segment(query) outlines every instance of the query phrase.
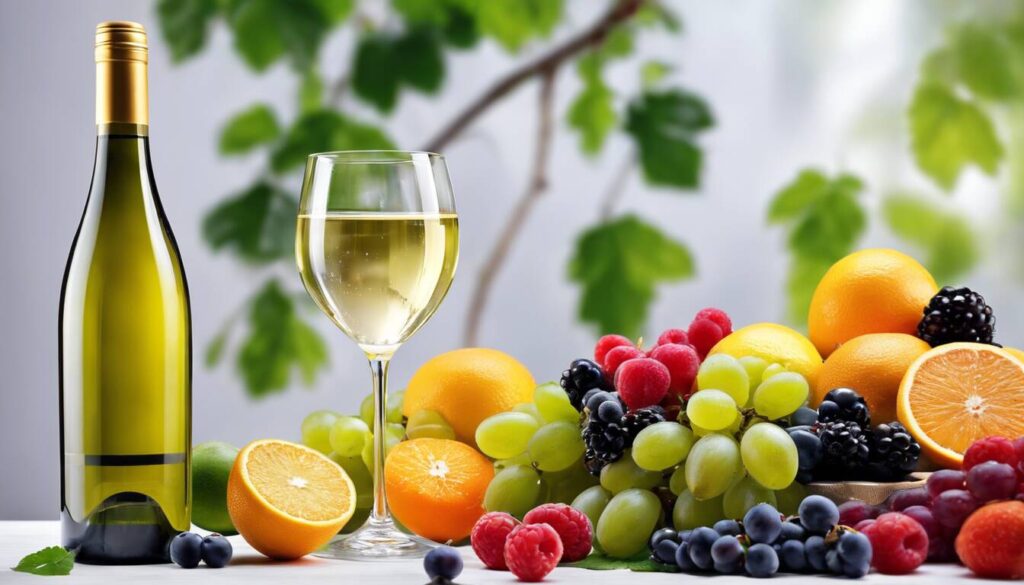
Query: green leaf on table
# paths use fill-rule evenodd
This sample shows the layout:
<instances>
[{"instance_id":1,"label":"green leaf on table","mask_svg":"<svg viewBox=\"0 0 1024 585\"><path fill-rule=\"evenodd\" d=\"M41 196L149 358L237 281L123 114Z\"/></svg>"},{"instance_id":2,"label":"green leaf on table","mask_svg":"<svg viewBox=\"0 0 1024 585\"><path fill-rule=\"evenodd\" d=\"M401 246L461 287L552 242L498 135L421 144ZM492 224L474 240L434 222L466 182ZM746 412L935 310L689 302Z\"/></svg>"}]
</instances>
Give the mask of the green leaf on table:
<instances>
[{"instance_id":1,"label":"green leaf on table","mask_svg":"<svg viewBox=\"0 0 1024 585\"><path fill-rule=\"evenodd\" d=\"M477 0L475 4L479 28L482 34L493 38L508 51L516 52L530 39L538 37L548 37L563 16L564 0Z\"/></svg>"},{"instance_id":2,"label":"green leaf on table","mask_svg":"<svg viewBox=\"0 0 1024 585\"><path fill-rule=\"evenodd\" d=\"M320 47L330 29L340 21L351 9L351 0L290 0L284 3L277 0L228 0L227 21L234 35L235 48L249 66L256 71L263 71L281 57L287 55L298 70L305 70L314 64Z\"/></svg>"},{"instance_id":3,"label":"green leaf on table","mask_svg":"<svg viewBox=\"0 0 1024 585\"><path fill-rule=\"evenodd\" d=\"M1018 92L1018 77L1013 68L1010 45L1005 38L990 27L979 23L967 23L956 31L952 45L952 51L959 77L974 94L983 98L995 100L1006 100L1015 96Z\"/></svg>"},{"instance_id":4,"label":"green leaf on table","mask_svg":"<svg viewBox=\"0 0 1024 585\"><path fill-rule=\"evenodd\" d=\"M975 234L967 220L960 214L942 209L934 203L908 195L895 195L886 199L883 206L883 215L890 228L900 238L922 249L926 255L925 264L939 283L952 283L975 266L980 256Z\"/></svg>"},{"instance_id":5,"label":"green leaf on table","mask_svg":"<svg viewBox=\"0 0 1024 585\"><path fill-rule=\"evenodd\" d=\"M298 99L299 109L301 113L307 113L321 108L323 101L323 94L324 88L322 79L315 69L310 69L303 77L299 90Z\"/></svg>"},{"instance_id":6,"label":"green leaf on table","mask_svg":"<svg viewBox=\"0 0 1024 585\"><path fill-rule=\"evenodd\" d=\"M670 238L655 227L633 215L627 215L597 225L585 231L578 237L574 254L569 265L569 278L582 286L579 314L581 320L596 325L601 332L614 332L633 337L637 336L646 320L650 303L654 300L656 286L663 283L683 280L695 275L695 263L688 249L682 244Z\"/></svg>"},{"instance_id":7,"label":"green leaf on table","mask_svg":"<svg viewBox=\"0 0 1024 585\"><path fill-rule=\"evenodd\" d=\"M23 557L16 566L11 568L14 571L46 576L69 575L73 569L75 554L59 546L50 546Z\"/></svg>"},{"instance_id":8,"label":"green leaf on table","mask_svg":"<svg viewBox=\"0 0 1024 585\"><path fill-rule=\"evenodd\" d=\"M215 18L218 9L217 0L160 0L157 5L157 14L161 33L164 40L169 46L173 63L179 63L200 52L204 47L211 21Z\"/></svg>"},{"instance_id":9,"label":"green leaf on table","mask_svg":"<svg viewBox=\"0 0 1024 585\"><path fill-rule=\"evenodd\" d=\"M224 248L230 249L243 260L254 263L264 263L291 256L294 252L295 217L298 209L297 198L275 186L261 181L241 193L226 199L210 211L203 220L202 230L204 238L214 251Z\"/></svg>"},{"instance_id":10,"label":"green leaf on table","mask_svg":"<svg viewBox=\"0 0 1024 585\"><path fill-rule=\"evenodd\" d=\"M702 161L702 152L696 143L698 134L712 127L714 122L710 109L701 98L691 93L680 90L648 91L632 101L628 109L625 128L635 141L646 180L653 185L691 189L699 186Z\"/></svg>"},{"instance_id":11,"label":"green leaf on table","mask_svg":"<svg viewBox=\"0 0 1024 585\"><path fill-rule=\"evenodd\" d=\"M653 562L648 554L644 554L628 559L619 559L606 556L595 551L583 560L561 565L565 567L595 570L619 570L626 569L636 572L658 572L675 573L680 570L676 567Z\"/></svg>"},{"instance_id":12,"label":"green leaf on table","mask_svg":"<svg viewBox=\"0 0 1024 585\"><path fill-rule=\"evenodd\" d=\"M394 143L377 127L361 123L336 111L322 109L303 114L289 130L281 143L276 147L271 156L271 168L278 173L283 173L304 164L310 153L339 150L389 150L395 148Z\"/></svg>"},{"instance_id":13,"label":"green leaf on table","mask_svg":"<svg viewBox=\"0 0 1024 585\"><path fill-rule=\"evenodd\" d=\"M438 36L432 29L417 27L400 34L373 32L362 35L355 53L352 77L352 87L357 96L373 105L382 112L390 112L395 105L403 84L426 93L432 93L439 89L445 73L444 60Z\"/></svg>"},{"instance_id":14,"label":"green leaf on table","mask_svg":"<svg viewBox=\"0 0 1024 585\"><path fill-rule=\"evenodd\" d=\"M277 280L271 280L252 298L249 313L249 335L243 342L237 358L237 367L251 396L260 397L285 388L289 384L293 371L297 368L306 385L314 381L316 372L327 363L326 345L317 332L301 319L297 313L294 300L282 290Z\"/></svg>"},{"instance_id":15,"label":"green leaf on table","mask_svg":"<svg viewBox=\"0 0 1024 585\"><path fill-rule=\"evenodd\" d=\"M275 140L280 135L281 130L273 110L267 104L255 104L232 117L222 130L220 138L219 149L222 154L240 154L248 152L257 146Z\"/></svg>"},{"instance_id":16,"label":"green leaf on table","mask_svg":"<svg viewBox=\"0 0 1024 585\"><path fill-rule=\"evenodd\" d=\"M963 169L971 163L990 175L994 175L1004 155L1004 151L989 117L977 106L960 98L949 88L937 83L924 83L918 87L909 108L912 149L918 165L922 170L946 190L952 189Z\"/></svg>"}]
</instances>

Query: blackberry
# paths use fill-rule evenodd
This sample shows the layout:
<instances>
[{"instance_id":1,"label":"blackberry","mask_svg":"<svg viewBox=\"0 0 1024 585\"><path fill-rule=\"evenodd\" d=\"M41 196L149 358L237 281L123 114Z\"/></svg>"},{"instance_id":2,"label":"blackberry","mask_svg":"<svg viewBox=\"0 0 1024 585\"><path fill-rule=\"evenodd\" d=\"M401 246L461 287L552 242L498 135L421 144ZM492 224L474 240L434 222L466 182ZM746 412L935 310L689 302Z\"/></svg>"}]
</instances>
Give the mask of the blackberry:
<instances>
[{"instance_id":1,"label":"blackberry","mask_svg":"<svg viewBox=\"0 0 1024 585\"><path fill-rule=\"evenodd\" d=\"M818 476L833 478L849 478L864 468L868 462L870 451L868 438L857 423L840 420L825 422L819 422L814 427L814 431L821 441L823 450L822 461L815 470Z\"/></svg>"},{"instance_id":2,"label":"blackberry","mask_svg":"<svg viewBox=\"0 0 1024 585\"><path fill-rule=\"evenodd\" d=\"M603 389L607 387L604 372L598 364L588 359L575 359L561 375L560 385L567 394L572 405L578 411L582 411L584 402L583 398L591 389Z\"/></svg>"},{"instance_id":3,"label":"blackberry","mask_svg":"<svg viewBox=\"0 0 1024 585\"><path fill-rule=\"evenodd\" d=\"M857 392L849 388L837 388L831 390L826 394L818 408L818 414L817 421L822 423L840 421L856 423L862 430L870 427L870 413L865 401Z\"/></svg>"},{"instance_id":4,"label":"blackberry","mask_svg":"<svg viewBox=\"0 0 1024 585\"><path fill-rule=\"evenodd\" d=\"M653 424L666 421L665 411L659 406L652 406L635 410L624 415L621 420L621 426L625 432L626 436L626 448L632 447L633 442L640 431Z\"/></svg>"},{"instance_id":5,"label":"blackberry","mask_svg":"<svg viewBox=\"0 0 1024 585\"><path fill-rule=\"evenodd\" d=\"M953 342L973 342L996 345L993 341L995 318L992 309L985 301L982 295L966 287L957 288L946 286L941 289L930 301L923 311L923 317L917 328L918 336L933 347Z\"/></svg>"},{"instance_id":6,"label":"blackberry","mask_svg":"<svg viewBox=\"0 0 1024 585\"><path fill-rule=\"evenodd\" d=\"M881 480L896 480L901 479L915 469L921 453L921 447L909 433L903 425L897 422L877 425L868 437L870 450L869 461L869 468L872 475Z\"/></svg>"},{"instance_id":7,"label":"blackberry","mask_svg":"<svg viewBox=\"0 0 1024 585\"><path fill-rule=\"evenodd\" d=\"M582 433L586 448L584 455L585 467L594 475L598 475L604 466L621 458L626 447L626 432L622 425L624 406L617 393L600 391L592 395L586 402L587 422Z\"/></svg>"}]
</instances>

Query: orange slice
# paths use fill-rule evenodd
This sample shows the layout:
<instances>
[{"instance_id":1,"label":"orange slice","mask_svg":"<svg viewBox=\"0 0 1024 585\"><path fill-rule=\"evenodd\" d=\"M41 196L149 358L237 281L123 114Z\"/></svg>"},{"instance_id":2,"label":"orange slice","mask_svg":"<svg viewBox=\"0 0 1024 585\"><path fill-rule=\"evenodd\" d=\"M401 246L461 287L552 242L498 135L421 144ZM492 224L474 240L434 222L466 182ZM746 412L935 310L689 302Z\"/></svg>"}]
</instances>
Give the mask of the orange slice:
<instances>
[{"instance_id":1,"label":"orange slice","mask_svg":"<svg viewBox=\"0 0 1024 585\"><path fill-rule=\"evenodd\" d=\"M262 554L275 559L295 559L317 550L339 532L354 514L356 495L353 483L343 469L324 455L308 447L280 440L259 440L249 444L239 452L229 477L227 493L228 510L233 524L246 541Z\"/></svg>"},{"instance_id":2,"label":"orange slice","mask_svg":"<svg viewBox=\"0 0 1024 585\"><path fill-rule=\"evenodd\" d=\"M387 495L392 512L403 525L417 534L438 542L457 541L468 536L474 524L484 512L484 496L494 473L491 461L468 445L454 440L425 438L398 443L387 456L385 471Z\"/></svg>"},{"instance_id":3,"label":"orange slice","mask_svg":"<svg viewBox=\"0 0 1024 585\"><path fill-rule=\"evenodd\" d=\"M959 468L965 451L976 439L996 435L1015 437L1024 435L1024 364L1006 351L993 346L973 343L953 343L934 348L920 356L909 368L901 383L897 399L898 418L921 445L924 453L935 462L946 467Z\"/></svg>"}]
</instances>

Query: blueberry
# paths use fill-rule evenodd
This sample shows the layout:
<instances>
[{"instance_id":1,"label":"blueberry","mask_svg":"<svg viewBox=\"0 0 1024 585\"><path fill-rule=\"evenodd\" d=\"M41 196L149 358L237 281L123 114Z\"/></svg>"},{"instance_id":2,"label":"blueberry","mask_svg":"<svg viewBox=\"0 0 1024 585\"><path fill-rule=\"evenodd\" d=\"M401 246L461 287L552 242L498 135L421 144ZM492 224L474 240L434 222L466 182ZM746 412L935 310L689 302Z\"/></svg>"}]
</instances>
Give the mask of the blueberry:
<instances>
[{"instance_id":1,"label":"blueberry","mask_svg":"<svg viewBox=\"0 0 1024 585\"><path fill-rule=\"evenodd\" d=\"M730 535L735 536L741 534L741 527L737 521L729 519L718 520L713 526L713 528L719 535Z\"/></svg>"},{"instance_id":2,"label":"blueberry","mask_svg":"<svg viewBox=\"0 0 1024 585\"><path fill-rule=\"evenodd\" d=\"M779 513L771 504L761 503L748 510L742 521L747 535L753 543L765 543L769 544L775 541L782 529L782 521Z\"/></svg>"},{"instance_id":3,"label":"blueberry","mask_svg":"<svg viewBox=\"0 0 1024 585\"><path fill-rule=\"evenodd\" d=\"M783 522L778 541L784 541L796 540L803 541L806 537L806 532L802 525L797 522L791 521Z\"/></svg>"},{"instance_id":4,"label":"blueberry","mask_svg":"<svg viewBox=\"0 0 1024 585\"><path fill-rule=\"evenodd\" d=\"M801 407L790 416L790 423L795 426L802 425L812 425L817 422L818 414L816 410L806 407Z\"/></svg>"},{"instance_id":5,"label":"blueberry","mask_svg":"<svg viewBox=\"0 0 1024 585\"><path fill-rule=\"evenodd\" d=\"M843 566L843 574L848 577L857 578L864 576L869 571L872 557L872 550L871 543L865 535L854 532L848 532L841 535L836 550Z\"/></svg>"},{"instance_id":6,"label":"blueberry","mask_svg":"<svg viewBox=\"0 0 1024 585\"><path fill-rule=\"evenodd\" d=\"M809 533L821 535L827 534L837 523L839 519L839 511L837 506L829 499L819 495L810 495L801 502L798 511L802 524Z\"/></svg>"},{"instance_id":7,"label":"blueberry","mask_svg":"<svg viewBox=\"0 0 1024 585\"><path fill-rule=\"evenodd\" d=\"M697 569L690 558L687 541L682 541L677 549L675 558L676 564L681 570L689 572Z\"/></svg>"},{"instance_id":8,"label":"blueberry","mask_svg":"<svg viewBox=\"0 0 1024 585\"><path fill-rule=\"evenodd\" d=\"M703 570L710 570L713 566L713 560L711 556L711 548L715 541L719 538L719 534L709 527L700 527L693 530L688 541L689 554L690 558L695 566Z\"/></svg>"},{"instance_id":9,"label":"blueberry","mask_svg":"<svg viewBox=\"0 0 1024 585\"><path fill-rule=\"evenodd\" d=\"M678 543L679 541L679 534L671 528L663 528L654 532L650 538L649 543L649 548L653 553L653 551L658 543L663 540L671 540Z\"/></svg>"},{"instance_id":10,"label":"blueberry","mask_svg":"<svg viewBox=\"0 0 1024 585\"><path fill-rule=\"evenodd\" d=\"M715 570L720 573L734 573L739 571L743 563L743 556L744 552L743 547L737 538L731 535L725 535L718 538L713 544L711 548L711 555L714 565Z\"/></svg>"},{"instance_id":11,"label":"blueberry","mask_svg":"<svg viewBox=\"0 0 1024 585\"><path fill-rule=\"evenodd\" d=\"M808 565L816 571L823 572L827 570L827 561L826 556L827 546L822 536L815 535L809 537L805 542L805 553Z\"/></svg>"},{"instance_id":12,"label":"blueberry","mask_svg":"<svg viewBox=\"0 0 1024 585\"><path fill-rule=\"evenodd\" d=\"M782 543L779 553L781 566L786 570L792 572L802 572L807 566L807 562L804 543L798 540L788 540Z\"/></svg>"},{"instance_id":13,"label":"blueberry","mask_svg":"<svg viewBox=\"0 0 1024 585\"><path fill-rule=\"evenodd\" d=\"M820 462L824 455L824 448L820 439L817 435L810 431L797 429L798 430L789 430L789 436L793 441L797 449L798 455L798 466L800 470L808 471L814 469Z\"/></svg>"},{"instance_id":14,"label":"blueberry","mask_svg":"<svg viewBox=\"0 0 1024 585\"><path fill-rule=\"evenodd\" d=\"M217 533L213 533L202 539L201 552L202 559L210 568L222 568L230 562L233 552L232 546L228 540L223 536Z\"/></svg>"},{"instance_id":15,"label":"blueberry","mask_svg":"<svg viewBox=\"0 0 1024 585\"><path fill-rule=\"evenodd\" d=\"M601 404L607 401L613 400L616 398L609 392L605 391L601 391L593 394L586 402L586 408L592 413L596 413Z\"/></svg>"},{"instance_id":16,"label":"blueberry","mask_svg":"<svg viewBox=\"0 0 1024 585\"><path fill-rule=\"evenodd\" d=\"M776 553L772 547L763 543L758 543L750 547L747 551L745 567L747 572L751 577L760 578L765 578L773 575L778 571L779 565L779 559Z\"/></svg>"},{"instance_id":17,"label":"blueberry","mask_svg":"<svg viewBox=\"0 0 1024 585\"><path fill-rule=\"evenodd\" d=\"M448 546L440 546L429 551L424 559L424 568L428 576L432 579L441 578L449 580L454 580L463 571L463 561L457 550Z\"/></svg>"},{"instance_id":18,"label":"blueberry","mask_svg":"<svg viewBox=\"0 0 1024 585\"><path fill-rule=\"evenodd\" d=\"M201 547L203 539L200 535L190 532L182 532L173 538L170 545L170 556L172 561L183 568L194 568L198 566L202 558L201 551Z\"/></svg>"},{"instance_id":19,"label":"blueberry","mask_svg":"<svg viewBox=\"0 0 1024 585\"><path fill-rule=\"evenodd\" d=\"M601 403L600 404L597 411L597 418L602 421L607 422L617 422L621 420L624 413L622 407L617 400L608 400Z\"/></svg>"},{"instance_id":20,"label":"blueberry","mask_svg":"<svg viewBox=\"0 0 1024 585\"><path fill-rule=\"evenodd\" d=\"M671 539L664 539L657 542L654 547L652 553L652 557L656 562L664 564L675 564L676 552L680 544Z\"/></svg>"},{"instance_id":21,"label":"blueberry","mask_svg":"<svg viewBox=\"0 0 1024 585\"><path fill-rule=\"evenodd\" d=\"M839 575L844 575L844 569L842 561L836 549L831 549L827 551L825 558L828 570L834 574Z\"/></svg>"}]
</instances>

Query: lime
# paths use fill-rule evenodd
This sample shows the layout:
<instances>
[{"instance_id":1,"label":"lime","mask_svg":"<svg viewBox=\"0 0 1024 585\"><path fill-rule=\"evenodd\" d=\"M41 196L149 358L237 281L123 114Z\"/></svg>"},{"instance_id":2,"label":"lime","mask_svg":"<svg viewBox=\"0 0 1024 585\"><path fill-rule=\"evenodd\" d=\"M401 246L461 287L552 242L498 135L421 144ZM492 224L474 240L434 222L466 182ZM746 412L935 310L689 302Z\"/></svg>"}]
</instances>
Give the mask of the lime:
<instances>
[{"instance_id":1,"label":"lime","mask_svg":"<svg viewBox=\"0 0 1024 585\"><path fill-rule=\"evenodd\" d=\"M192 522L201 528L226 535L237 534L228 513L226 496L228 479L239 449L227 443L213 441L200 444L193 448L192 459Z\"/></svg>"}]
</instances>

